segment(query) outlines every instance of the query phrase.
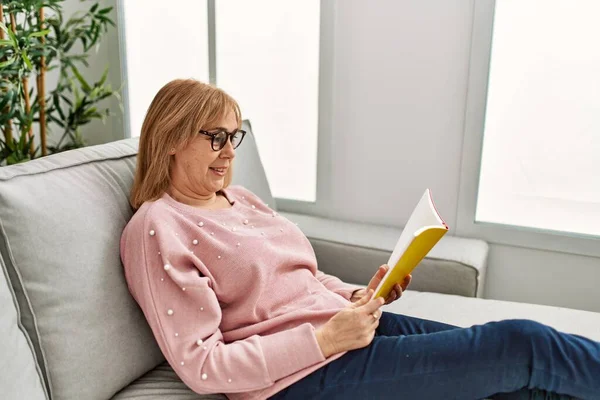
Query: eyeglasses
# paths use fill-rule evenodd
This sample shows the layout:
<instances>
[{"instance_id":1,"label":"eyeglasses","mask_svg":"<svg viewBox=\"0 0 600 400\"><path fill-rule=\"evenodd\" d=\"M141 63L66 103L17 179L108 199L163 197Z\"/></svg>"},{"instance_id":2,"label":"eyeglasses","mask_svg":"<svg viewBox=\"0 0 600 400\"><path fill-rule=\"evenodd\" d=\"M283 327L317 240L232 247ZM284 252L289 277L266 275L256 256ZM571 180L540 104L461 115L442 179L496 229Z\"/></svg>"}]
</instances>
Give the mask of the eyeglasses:
<instances>
[{"instance_id":1,"label":"eyeglasses","mask_svg":"<svg viewBox=\"0 0 600 400\"><path fill-rule=\"evenodd\" d=\"M219 130L214 132L210 132L202 130L200 130L199 133L211 137L211 146L214 151L218 151L222 149L225 145L228 139L229 139L234 149L236 149L241 143L247 131L241 130L237 130L231 133L227 132L223 130Z\"/></svg>"}]
</instances>

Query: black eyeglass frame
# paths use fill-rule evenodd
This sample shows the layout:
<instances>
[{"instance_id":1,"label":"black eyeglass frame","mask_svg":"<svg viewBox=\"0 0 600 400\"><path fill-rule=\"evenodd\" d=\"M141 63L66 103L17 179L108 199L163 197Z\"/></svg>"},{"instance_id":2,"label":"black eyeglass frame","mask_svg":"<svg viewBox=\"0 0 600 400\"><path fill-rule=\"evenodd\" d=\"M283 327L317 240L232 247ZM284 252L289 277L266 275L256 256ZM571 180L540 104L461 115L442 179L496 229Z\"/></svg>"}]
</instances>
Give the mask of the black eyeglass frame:
<instances>
[{"instance_id":1,"label":"black eyeglass frame","mask_svg":"<svg viewBox=\"0 0 600 400\"><path fill-rule=\"evenodd\" d=\"M198 133L211 137L211 146L214 151L220 151L226 145L227 141L231 141L233 136L240 133L242 134L242 136L237 144L232 148L236 149L242 142L245 136L246 131L241 129L230 133L224 130L220 130L216 132L211 132L203 130L200 130ZM221 133L225 133L227 135L226 140L221 143L223 143L220 148L216 148L215 143L215 137Z\"/></svg>"}]
</instances>

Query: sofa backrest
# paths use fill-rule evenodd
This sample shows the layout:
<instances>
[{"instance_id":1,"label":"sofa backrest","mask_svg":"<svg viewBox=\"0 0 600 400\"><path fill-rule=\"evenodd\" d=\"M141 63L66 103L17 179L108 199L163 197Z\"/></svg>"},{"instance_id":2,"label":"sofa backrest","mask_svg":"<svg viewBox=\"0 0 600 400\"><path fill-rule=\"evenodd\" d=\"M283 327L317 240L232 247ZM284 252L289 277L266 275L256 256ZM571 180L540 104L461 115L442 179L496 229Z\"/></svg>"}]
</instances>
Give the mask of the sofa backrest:
<instances>
[{"instance_id":1,"label":"sofa backrest","mask_svg":"<svg viewBox=\"0 0 600 400\"><path fill-rule=\"evenodd\" d=\"M131 382L156 366L164 360L141 311L129 293L122 269L119 253L119 241L122 230L133 214L128 199L134 175L138 142L136 138L65 152L18 165L0 168L0 263L9 283L10 295L3 293L0 280L0 299L4 317L12 311L9 328L0 330L20 337L10 337L11 343L19 343L19 359L28 375L20 378L43 382L52 399L107 399ZM275 207L249 124L245 121L245 128L249 133L236 153L234 168L234 183L243 185ZM35 395L16 398L44 398L42 389ZM0 393L5 393L10 387L0 387ZM12 385L3 380L1 385ZM7 340L3 335L0 342Z\"/></svg>"},{"instance_id":2,"label":"sofa backrest","mask_svg":"<svg viewBox=\"0 0 600 400\"><path fill-rule=\"evenodd\" d=\"M3 399L20 399L43 400L48 399L42 377L41 371L36 361L34 351L27 334L20 321L19 314L12 288L8 282L6 271L2 258L0 258L0 354L2 361L2 371L0 375L0 391Z\"/></svg>"}]
</instances>

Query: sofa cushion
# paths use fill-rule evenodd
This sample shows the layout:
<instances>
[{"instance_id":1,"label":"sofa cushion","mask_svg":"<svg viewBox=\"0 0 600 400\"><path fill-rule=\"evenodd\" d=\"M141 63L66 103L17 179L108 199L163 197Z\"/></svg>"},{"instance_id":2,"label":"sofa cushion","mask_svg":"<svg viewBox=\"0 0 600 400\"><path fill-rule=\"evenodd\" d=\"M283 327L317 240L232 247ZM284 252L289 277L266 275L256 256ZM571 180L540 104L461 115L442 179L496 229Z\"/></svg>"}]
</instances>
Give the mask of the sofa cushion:
<instances>
[{"instance_id":1,"label":"sofa cushion","mask_svg":"<svg viewBox=\"0 0 600 400\"><path fill-rule=\"evenodd\" d=\"M194 392L190 389L182 382L168 363L165 362L135 381L115 395L111 400L126 400L133 399L156 400L228 400L224 394L211 394L201 395Z\"/></svg>"},{"instance_id":2,"label":"sofa cushion","mask_svg":"<svg viewBox=\"0 0 600 400\"><path fill-rule=\"evenodd\" d=\"M48 399L43 382L43 376L35 360L32 346L26 333L20 323L13 291L7 283L5 265L0 257L0 353L2 358L0 380L0 391L4 399L17 399L44 400ZM0 221L0 231L2 228L2 221Z\"/></svg>"},{"instance_id":3,"label":"sofa cushion","mask_svg":"<svg viewBox=\"0 0 600 400\"><path fill-rule=\"evenodd\" d=\"M59 154L15 166L0 168L0 219L3 225L0 241L5 244L0 250L7 267L11 283L16 292L23 323L34 344L37 356L46 375L50 397L58 399L107 399L126 385L164 360L141 311L129 293L123 276L119 253L120 233L132 215L128 200L137 150L137 140L133 139Z\"/></svg>"},{"instance_id":4,"label":"sofa cushion","mask_svg":"<svg viewBox=\"0 0 600 400\"><path fill-rule=\"evenodd\" d=\"M136 138L61 153L22 164L0 168L0 254L5 263L11 285L14 289L22 323L30 337L51 397L63 399L107 399L131 382L165 360L141 311L129 293L123 274L119 253L119 241L122 230L133 214L128 199L134 175L138 143ZM237 153L234 175L238 182L268 200L271 195L252 134L248 133ZM245 120L244 126L250 132L249 124Z\"/></svg>"},{"instance_id":5,"label":"sofa cushion","mask_svg":"<svg viewBox=\"0 0 600 400\"><path fill-rule=\"evenodd\" d=\"M335 275L344 281L365 284L369 282L379 265L387 262L403 229L371 224L336 220L319 216L305 215L288 212L280 212L281 215L298 224L298 226L309 239L313 247L320 268L323 272ZM484 293L484 286L488 247L486 241L445 235L412 272L413 280L411 286L413 290L453 294L474 297L482 297Z\"/></svg>"},{"instance_id":6,"label":"sofa cushion","mask_svg":"<svg viewBox=\"0 0 600 400\"><path fill-rule=\"evenodd\" d=\"M236 150L236 155L234 163L232 184L238 184L245 187L254 193L274 210L277 210L276 203L272 195L265 171L261 161L254 135L249 121L244 120L242 127L247 133L242 143Z\"/></svg>"},{"instance_id":7,"label":"sofa cushion","mask_svg":"<svg viewBox=\"0 0 600 400\"><path fill-rule=\"evenodd\" d=\"M407 289L401 298L393 303L382 307L382 310L450 324L463 327L508 319L530 319L550 326L559 331L581 335L600 342L600 313L559 307L498 300L472 298L455 295L423 292Z\"/></svg>"}]
</instances>

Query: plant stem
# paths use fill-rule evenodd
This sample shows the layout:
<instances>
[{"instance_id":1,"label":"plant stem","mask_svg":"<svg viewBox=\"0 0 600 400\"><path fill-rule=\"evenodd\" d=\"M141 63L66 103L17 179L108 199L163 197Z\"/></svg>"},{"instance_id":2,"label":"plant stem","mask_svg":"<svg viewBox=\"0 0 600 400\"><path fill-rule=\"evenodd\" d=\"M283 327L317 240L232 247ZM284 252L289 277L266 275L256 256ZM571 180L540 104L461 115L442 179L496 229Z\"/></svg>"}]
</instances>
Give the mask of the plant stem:
<instances>
[{"instance_id":1,"label":"plant stem","mask_svg":"<svg viewBox=\"0 0 600 400\"><path fill-rule=\"evenodd\" d=\"M45 96L45 74L46 70L45 57L43 54L40 58L39 72L37 79L38 100L40 108L39 115L41 148L42 156L47 156L46 133L46 119ZM42 6L39 10L38 20L40 25L39 29L44 30L44 10ZM45 41L45 37L41 35L40 39L43 46Z\"/></svg>"}]
</instances>

